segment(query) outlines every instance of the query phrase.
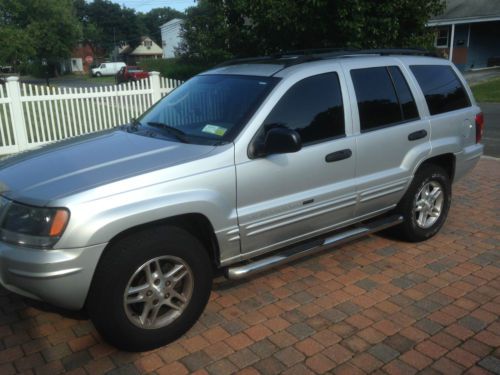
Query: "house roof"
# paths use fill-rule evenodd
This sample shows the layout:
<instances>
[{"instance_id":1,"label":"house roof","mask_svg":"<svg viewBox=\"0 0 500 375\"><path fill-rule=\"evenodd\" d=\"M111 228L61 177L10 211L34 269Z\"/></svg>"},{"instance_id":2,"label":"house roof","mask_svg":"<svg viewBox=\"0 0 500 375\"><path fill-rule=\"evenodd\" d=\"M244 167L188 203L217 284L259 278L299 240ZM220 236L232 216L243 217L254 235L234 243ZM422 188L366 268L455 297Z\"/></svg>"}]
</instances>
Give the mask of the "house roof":
<instances>
[{"instance_id":1,"label":"house roof","mask_svg":"<svg viewBox=\"0 0 500 375\"><path fill-rule=\"evenodd\" d=\"M123 46L119 49L119 53L124 55L128 54L136 56L147 56L162 55L163 51L151 38L147 37L141 37L141 42L136 48L132 50L132 48L128 45ZM147 47L145 42L151 42L151 46Z\"/></svg>"},{"instance_id":2,"label":"house roof","mask_svg":"<svg viewBox=\"0 0 500 375\"><path fill-rule=\"evenodd\" d=\"M500 1L494 0L446 0L446 8L443 13L431 18L428 23L428 26L447 25L451 24L484 22L500 20Z\"/></svg>"},{"instance_id":3,"label":"house roof","mask_svg":"<svg viewBox=\"0 0 500 375\"><path fill-rule=\"evenodd\" d=\"M171 20L160 26L160 29L166 28L174 26L176 26L183 23L184 21L184 20L177 18L175 18Z\"/></svg>"}]
</instances>

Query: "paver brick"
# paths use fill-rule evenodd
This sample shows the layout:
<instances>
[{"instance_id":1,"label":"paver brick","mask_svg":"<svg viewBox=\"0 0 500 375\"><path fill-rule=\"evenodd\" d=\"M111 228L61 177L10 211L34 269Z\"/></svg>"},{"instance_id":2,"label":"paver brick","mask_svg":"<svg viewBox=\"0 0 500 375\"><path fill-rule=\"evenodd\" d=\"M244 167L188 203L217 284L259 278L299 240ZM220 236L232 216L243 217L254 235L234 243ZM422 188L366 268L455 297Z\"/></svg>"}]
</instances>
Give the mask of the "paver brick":
<instances>
[{"instance_id":1,"label":"paver brick","mask_svg":"<svg viewBox=\"0 0 500 375\"><path fill-rule=\"evenodd\" d=\"M446 355L446 357L447 357L466 368L472 367L480 358L477 356L461 348L455 348Z\"/></svg>"},{"instance_id":2,"label":"paver brick","mask_svg":"<svg viewBox=\"0 0 500 375\"><path fill-rule=\"evenodd\" d=\"M354 354L349 350L343 346L339 344L334 344L334 345L328 348L322 352L325 356L333 361L337 364L339 364L343 363L353 357Z\"/></svg>"},{"instance_id":3,"label":"paver brick","mask_svg":"<svg viewBox=\"0 0 500 375\"><path fill-rule=\"evenodd\" d=\"M385 363L387 363L398 357L400 354L398 351L382 343L380 343L373 346L367 351L370 353L375 357Z\"/></svg>"},{"instance_id":4,"label":"paver brick","mask_svg":"<svg viewBox=\"0 0 500 375\"><path fill-rule=\"evenodd\" d=\"M253 344L248 348L260 358L263 359L268 357L272 355L279 350L278 346L277 346L267 339L264 339Z\"/></svg>"},{"instance_id":5,"label":"paver brick","mask_svg":"<svg viewBox=\"0 0 500 375\"><path fill-rule=\"evenodd\" d=\"M464 368L453 361L447 358L443 357L436 361L432 366L433 368L437 370L443 374L450 375L458 375L463 373L465 369Z\"/></svg>"},{"instance_id":6,"label":"paver brick","mask_svg":"<svg viewBox=\"0 0 500 375\"><path fill-rule=\"evenodd\" d=\"M190 374L188 370L182 363L178 362L173 362L160 368L156 371L158 375L185 375Z\"/></svg>"},{"instance_id":7,"label":"paver brick","mask_svg":"<svg viewBox=\"0 0 500 375\"><path fill-rule=\"evenodd\" d=\"M454 188L454 202L447 222L438 235L426 242L410 244L375 235L274 270L241 283L228 283L216 278L208 306L199 321L184 337L169 345L147 353L123 353L104 342L89 320L30 303L0 288L0 375L19 372L37 374L88 374L133 375L143 373L204 375L238 373L243 375L266 374L370 373L377 374L500 374L500 268L498 206L491 198L498 194L500 171L498 161L481 160L477 168Z\"/></svg>"},{"instance_id":8,"label":"paver brick","mask_svg":"<svg viewBox=\"0 0 500 375\"><path fill-rule=\"evenodd\" d=\"M411 366L412 367L417 369L418 370L422 370L431 364L434 361L428 357L415 350L410 350L400 356L400 359Z\"/></svg>"},{"instance_id":9,"label":"paver brick","mask_svg":"<svg viewBox=\"0 0 500 375\"><path fill-rule=\"evenodd\" d=\"M299 342L294 345L297 350L298 350L308 357L313 355L323 350L324 346L319 343L315 340L311 338L307 338Z\"/></svg>"},{"instance_id":10,"label":"paver brick","mask_svg":"<svg viewBox=\"0 0 500 375\"><path fill-rule=\"evenodd\" d=\"M395 359L383 367L383 369L387 374L394 375L412 375L417 373L417 370L404 362L397 359Z\"/></svg>"},{"instance_id":11,"label":"paver brick","mask_svg":"<svg viewBox=\"0 0 500 375\"><path fill-rule=\"evenodd\" d=\"M303 354L294 348L292 347L287 347L274 354L275 357L288 367L290 367L302 361L306 358Z\"/></svg>"},{"instance_id":12,"label":"paver brick","mask_svg":"<svg viewBox=\"0 0 500 375\"><path fill-rule=\"evenodd\" d=\"M488 356L481 360L479 363L480 366L494 374L499 374L500 372L500 359L493 356Z\"/></svg>"},{"instance_id":13,"label":"paver brick","mask_svg":"<svg viewBox=\"0 0 500 375\"><path fill-rule=\"evenodd\" d=\"M416 349L420 352L429 357L435 359L437 359L443 356L448 350L445 348L437 344L430 340L426 340L416 346Z\"/></svg>"}]
</instances>

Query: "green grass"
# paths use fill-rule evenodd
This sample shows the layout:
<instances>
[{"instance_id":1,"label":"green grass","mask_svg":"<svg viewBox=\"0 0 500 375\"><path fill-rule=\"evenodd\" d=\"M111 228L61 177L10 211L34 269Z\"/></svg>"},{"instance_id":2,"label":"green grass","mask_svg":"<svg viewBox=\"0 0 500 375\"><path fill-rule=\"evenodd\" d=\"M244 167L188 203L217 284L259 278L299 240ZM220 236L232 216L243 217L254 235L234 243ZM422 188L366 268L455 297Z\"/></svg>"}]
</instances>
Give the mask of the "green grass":
<instances>
[{"instance_id":1,"label":"green grass","mask_svg":"<svg viewBox=\"0 0 500 375\"><path fill-rule=\"evenodd\" d=\"M476 101L481 102L500 102L500 78L496 78L489 81L475 85L471 87Z\"/></svg>"},{"instance_id":2,"label":"green grass","mask_svg":"<svg viewBox=\"0 0 500 375\"><path fill-rule=\"evenodd\" d=\"M109 83L113 84L116 82L114 74L113 76L109 76L93 77L89 75L82 75L80 77L89 82L100 83L105 83L109 84Z\"/></svg>"}]
</instances>

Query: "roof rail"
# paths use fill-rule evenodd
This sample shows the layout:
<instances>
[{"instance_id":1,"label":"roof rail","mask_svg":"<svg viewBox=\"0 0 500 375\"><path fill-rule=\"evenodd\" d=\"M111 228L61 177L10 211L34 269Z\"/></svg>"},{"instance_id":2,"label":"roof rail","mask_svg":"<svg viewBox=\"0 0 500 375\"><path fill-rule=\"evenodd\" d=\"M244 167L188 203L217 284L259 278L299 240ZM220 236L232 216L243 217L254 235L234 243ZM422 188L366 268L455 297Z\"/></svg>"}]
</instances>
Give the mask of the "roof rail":
<instances>
[{"instance_id":1,"label":"roof rail","mask_svg":"<svg viewBox=\"0 0 500 375\"><path fill-rule=\"evenodd\" d=\"M333 59L336 58L366 55L376 55L380 56L399 55L422 56L427 56L438 57L435 53L424 49L416 48L392 48L370 49L353 49L331 48L321 48L319 49L312 49L285 51L275 53L269 56L265 56L233 59L222 63L216 66L221 67L233 65L246 64L278 64L286 67L312 61Z\"/></svg>"}]
</instances>

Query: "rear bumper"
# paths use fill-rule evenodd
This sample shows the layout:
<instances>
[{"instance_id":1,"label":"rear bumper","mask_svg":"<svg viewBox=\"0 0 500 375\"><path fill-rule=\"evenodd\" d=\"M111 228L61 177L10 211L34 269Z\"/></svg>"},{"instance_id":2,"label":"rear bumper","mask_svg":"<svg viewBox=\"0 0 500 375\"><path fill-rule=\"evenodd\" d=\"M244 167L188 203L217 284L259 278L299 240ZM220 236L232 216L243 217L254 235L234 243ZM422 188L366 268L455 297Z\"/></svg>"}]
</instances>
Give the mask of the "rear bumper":
<instances>
[{"instance_id":1,"label":"rear bumper","mask_svg":"<svg viewBox=\"0 0 500 375\"><path fill-rule=\"evenodd\" d=\"M475 144L464 148L463 151L455 154L456 161L455 166L455 171L454 182L457 181L467 174L478 162L480 158L483 154L484 146L481 144Z\"/></svg>"},{"instance_id":2,"label":"rear bumper","mask_svg":"<svg viewBox=\"0 0 500 375\"><path fill-rule=\"evenodd\" d=\"M8 290L26 297L44 301L63 308L74 310L81 309L84 305L95 269L106 244L101 244L83 248L69 249L45 250L33 249L0 242L0 283Z\"/></svg>"}]
</instances>

